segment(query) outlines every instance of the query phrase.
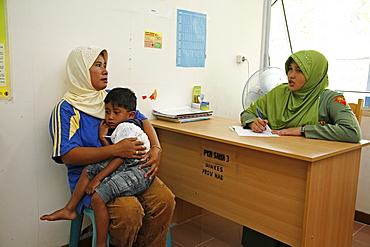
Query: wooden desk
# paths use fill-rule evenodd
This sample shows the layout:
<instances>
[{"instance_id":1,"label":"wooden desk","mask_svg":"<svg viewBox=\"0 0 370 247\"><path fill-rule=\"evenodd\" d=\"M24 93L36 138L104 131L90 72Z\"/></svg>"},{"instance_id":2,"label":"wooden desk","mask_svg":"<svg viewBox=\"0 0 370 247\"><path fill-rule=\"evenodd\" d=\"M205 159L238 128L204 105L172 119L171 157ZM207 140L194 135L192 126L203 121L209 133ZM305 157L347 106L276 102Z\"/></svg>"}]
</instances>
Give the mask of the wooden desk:
<instances>
[{"instance_id":1,"label":"wooden desk","mask_svg":"<svg viewBox=\"0 0 370 247\"><path fill-rule=\"evenodd\" d=\"M359 167L362 147L370 144L368 140L357 144L309 139L301 137L239 137L236 133L229 130L228 126L239 125L238 121L215 117L211 120L180 124L157 120L151 121L157 131L163 150L159 176L173 192L179 198L206 209L292 246L332 247L336 246L351 247Z\"/></svg>"}]
</instances>

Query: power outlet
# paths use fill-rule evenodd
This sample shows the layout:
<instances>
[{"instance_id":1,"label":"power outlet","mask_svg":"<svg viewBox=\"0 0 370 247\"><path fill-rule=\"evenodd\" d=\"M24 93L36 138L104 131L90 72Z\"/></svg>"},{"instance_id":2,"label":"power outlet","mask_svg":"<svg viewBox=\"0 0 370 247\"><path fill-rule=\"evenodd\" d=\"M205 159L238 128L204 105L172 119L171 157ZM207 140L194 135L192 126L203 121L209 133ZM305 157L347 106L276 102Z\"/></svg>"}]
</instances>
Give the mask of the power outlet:
<instances>
[{"instance_id":1,"label":"power outlet","mask_svg":"<svg viewBox=\"0 0 370 247\"><path fill-rule=\"evenodd\" d=\"M244 56L240 55L237 55L236 60L237 63L242 63L246 60Z\"/></svg>"}]
</instances>

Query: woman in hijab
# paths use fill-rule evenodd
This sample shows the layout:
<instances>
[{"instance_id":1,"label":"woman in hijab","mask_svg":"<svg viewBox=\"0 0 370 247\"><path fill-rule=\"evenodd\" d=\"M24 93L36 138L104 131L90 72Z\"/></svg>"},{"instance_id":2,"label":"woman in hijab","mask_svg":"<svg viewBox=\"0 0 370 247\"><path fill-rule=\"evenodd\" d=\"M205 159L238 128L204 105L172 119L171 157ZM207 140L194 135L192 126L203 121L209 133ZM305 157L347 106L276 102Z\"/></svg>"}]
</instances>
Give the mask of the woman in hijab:
<instances>
[{"instance_id":1,"label":"woman in hijab","mask_svg":"<svg viewBox=\"0 0 370 247\"><path fill-rule=\"evenodd\" d=\"M52 157L54 161L66 165L71 192L73 191L85 165L102 161L112 157L133 158L139 158L143 161L150 159L143 166L152 166L146 175L152 178L157 174L161 151L160 144L155 131L149 121L144 115L137 111L135 116L143 120L144 130L148 136L152 147L147 154L144 150L143 143L138 141L134 138L128 138L116 144L102 147L98 137L98 127L105 115L104 99L107 94L105 90L108 82L108 72L106 68L108 57L107 51L102 48L90 46L82 46L73 50L68 57L66 67L66 79L67 91L62 100L55 107L52 113L49 126L53 144L53 152ZM111 243L115 246L130 246L134 244L138 246L165 246L167 233L175 205L174 196L157 176L150 188L141 194L134 196L116 198L107 204L110 220L109 231L111 235ZM80 214L83 210L83 206L88 207L91 202L91 195L86 195L80 203L78 210Z\"/></svg>"},{"instance_id":2,"label":"woman in hijab","mask_svg":"<svg viewBox=\"0 0 370 247\"><path fill-rule=\"evenodd\" d=\"M265 130L267 124L272 128L272 133L280 135L291 135L298 136L303 134L306 138L348 142L359 142L361 139L361 130L357 120L351 109L347 104L343 95L328 89L328 62L322 54L316 51L310 50L304 50L293 54L287 60L285 64L285 68L289 83L280 85L276 87L250 105L251 106L241 113L241 123L244 128L249 128L256 132L261 132Z\"/></svg>"},{"instance_id":3,"label":"woman in hijab","mask_svg":"<svg viewBox=\"0 0 370 247\"><path fill-rule=\"evenodd\" d=\"M328 86L328 63L325 57L321 53L311 50L304 50L293 54L287 60L285 64L285 68L288 79L288 84L283 84L276 87L250 105L251 106L241 113L241 123L244 128L249 128L258 133L265 131L267 123L271 128L273 133L280 135L304 136L307 138L358 143L361 139L361 130L357 120L342 94L326 89ZM286 247L289 246L246 227L243 227L243 243L245 247L272 246Z\"/></svg>"}]
</instances>

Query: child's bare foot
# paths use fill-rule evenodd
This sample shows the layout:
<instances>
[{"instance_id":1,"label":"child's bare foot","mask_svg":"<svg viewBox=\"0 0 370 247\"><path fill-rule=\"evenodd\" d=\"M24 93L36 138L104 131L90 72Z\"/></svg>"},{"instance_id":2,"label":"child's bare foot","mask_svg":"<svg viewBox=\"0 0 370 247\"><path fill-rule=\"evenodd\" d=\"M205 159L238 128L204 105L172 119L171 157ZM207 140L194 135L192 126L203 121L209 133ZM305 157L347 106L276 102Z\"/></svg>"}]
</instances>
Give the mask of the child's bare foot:
<instances>
[{"instance_id":1,"label":"child's bare foot","mask_svg":"<svg viewBox=\"0 0 370 247\"><path fill-rule=\"evenodd\" d=\"M77 212L74 210L72 210L72 211L65 208L61 208L63 209L58 210L53 213L48 215L44 215L39 218L42 220L54 221L59 220L72 220L76 218L77 216Z\"/></svg>"}]
</instances>

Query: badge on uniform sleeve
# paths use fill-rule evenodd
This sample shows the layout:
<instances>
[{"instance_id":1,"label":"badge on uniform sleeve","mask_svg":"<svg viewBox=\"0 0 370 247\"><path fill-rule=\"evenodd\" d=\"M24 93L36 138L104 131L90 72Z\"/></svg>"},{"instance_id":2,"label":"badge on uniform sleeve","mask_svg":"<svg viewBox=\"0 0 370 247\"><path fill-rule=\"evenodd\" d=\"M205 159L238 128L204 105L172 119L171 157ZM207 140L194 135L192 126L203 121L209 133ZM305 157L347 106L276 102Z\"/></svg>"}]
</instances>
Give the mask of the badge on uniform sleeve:
<instances>
[{"instance_id":1,"label":"badge on uniform sleeve","mask_svg":"<svg viewBox=\"0 0 370 247\"><path fill-rule=\"evenodd\" d=\"M345 96L338 96L333 99L333 100L342 104L345 106L347 105L346 101L344 97Z\"/></svg>"}]
</instances>

